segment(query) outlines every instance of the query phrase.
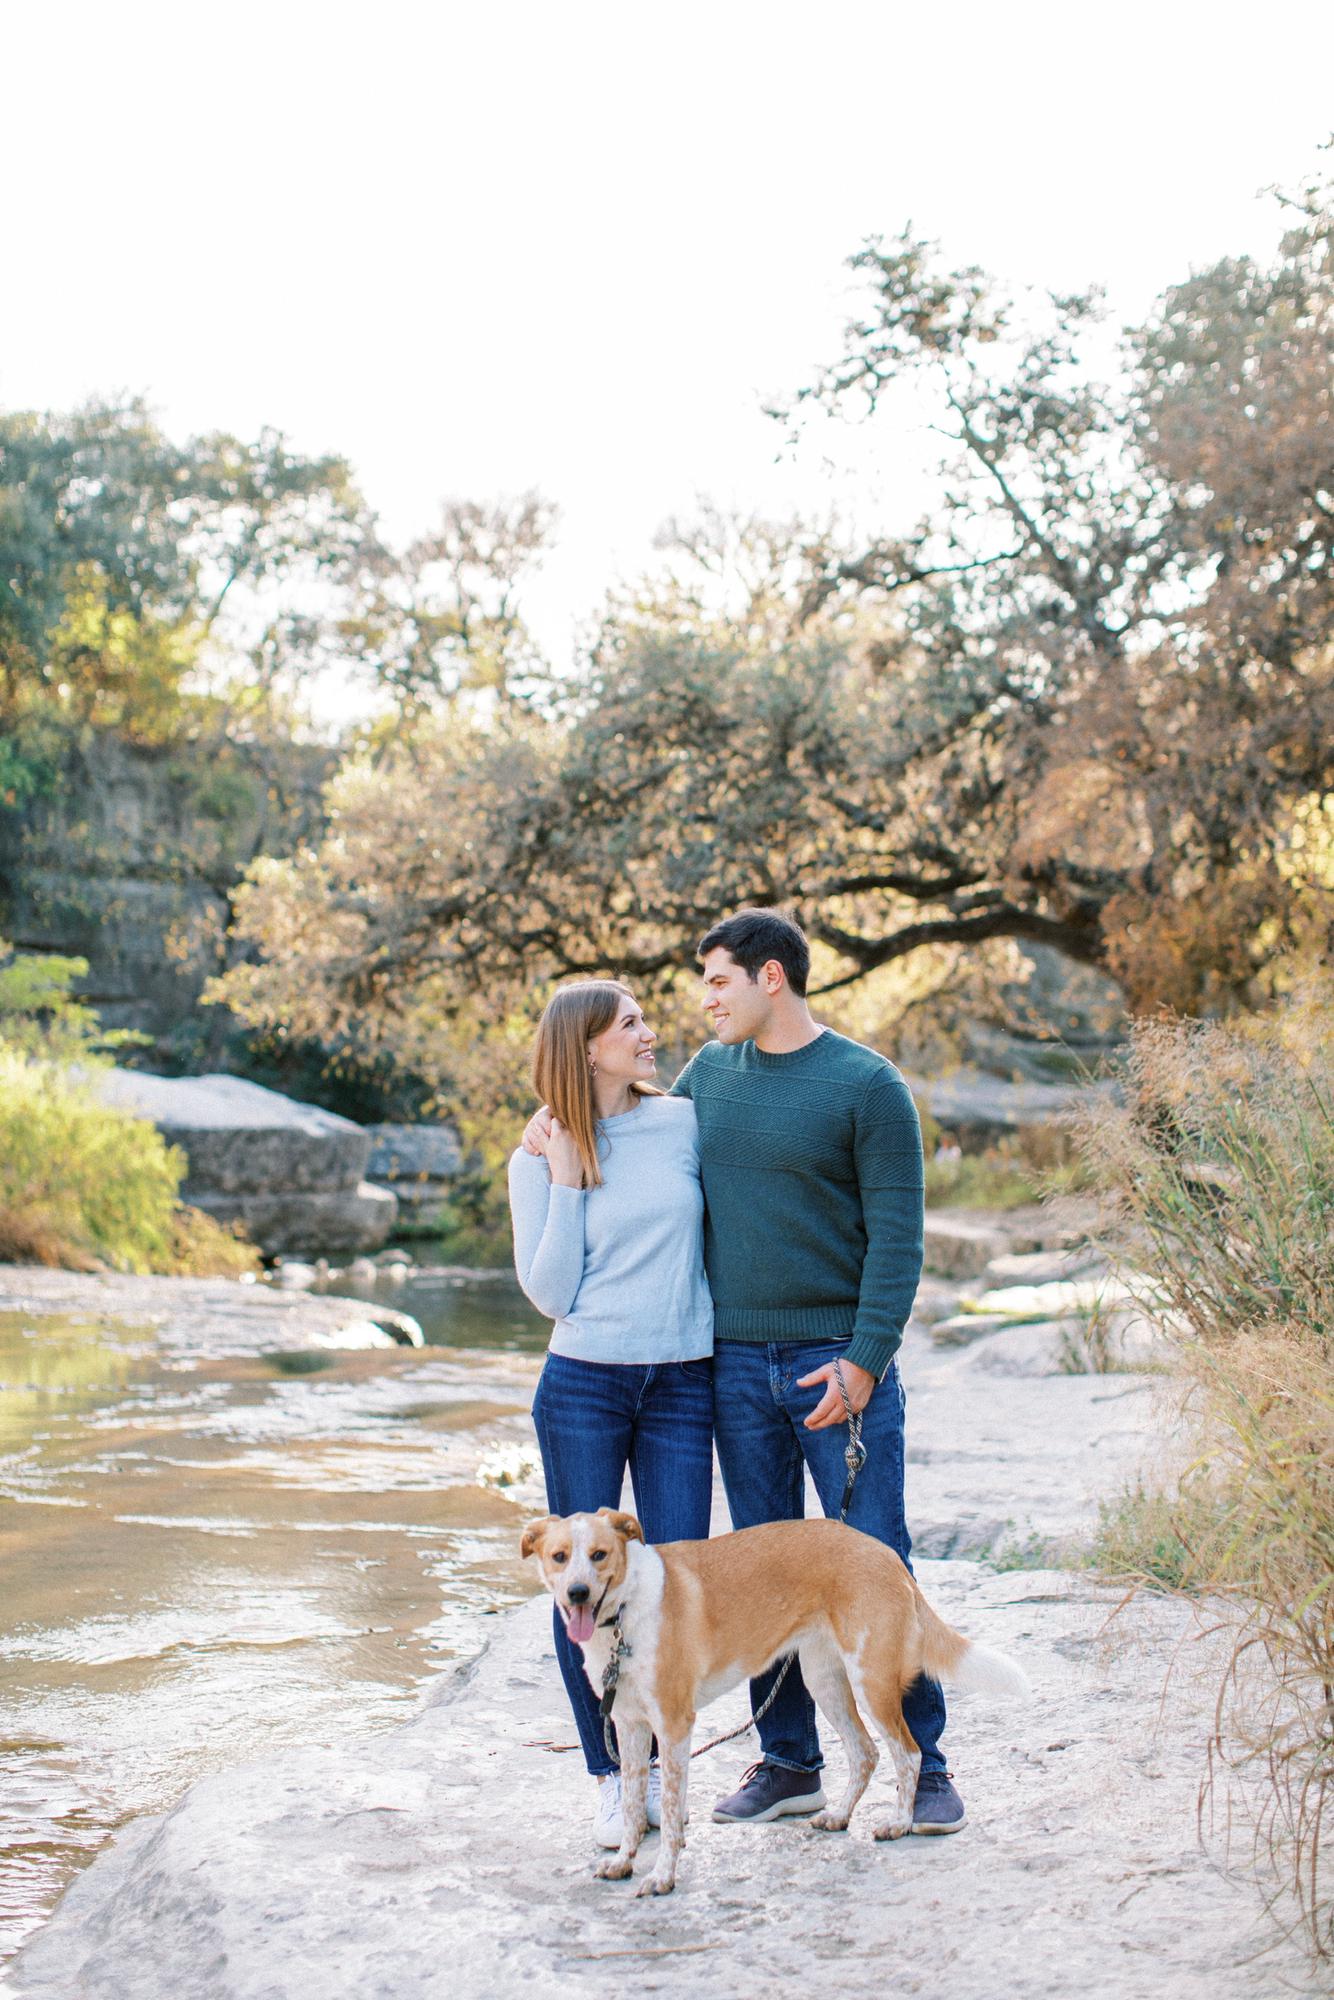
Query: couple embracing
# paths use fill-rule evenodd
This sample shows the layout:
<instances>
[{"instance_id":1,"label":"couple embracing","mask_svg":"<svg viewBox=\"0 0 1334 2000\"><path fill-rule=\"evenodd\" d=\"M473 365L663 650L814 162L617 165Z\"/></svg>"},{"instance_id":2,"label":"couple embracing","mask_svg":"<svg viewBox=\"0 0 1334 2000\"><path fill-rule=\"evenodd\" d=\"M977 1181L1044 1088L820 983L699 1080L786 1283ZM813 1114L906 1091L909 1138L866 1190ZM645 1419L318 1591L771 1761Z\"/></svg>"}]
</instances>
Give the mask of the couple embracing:
<instances>
[{"instance_id":1,"label":"couple embracing","mask_svg":"<svg viewBox=\"0 0 1334 2000\"><path fill-rule=\"evenodd\" d=\"M544 1103L509 1166L517 1271L528 1297L556 1325L533 1407L551 1511L560 1515L618 1506L627 1465L644 1534L650 1544L709 1536L714 1443L734 1529L803 1516L808 1469L825 1514L838 1516L846 1477L844 1390L862 1420L867 1459L852 1496L848 1523L910 1558L904 1510L904 1401L895 1360L921 1273L924 1195L920 1132L913 1100L897 1070L877 1053L814 1022L806 998L810 951L800 926L778 910L744 909L711 928L698 946L706 1011L717 1039L694 1054L667 1094L653 1082L655 1036L630 992L616 981L579 981L556 991L538 1029L534 1082ZM759 1822L824 1806L815 1709L794 1663L758 1725L763 1756L713 1811L717 1821ZM606 1847L621 1843L621 1781L581 1655L583 1609L555 1622L556 1651L590 1773L600 1782L594 1835ZM963 1827L965 1814L939 1748L946 1710L938 1682L921 1677L904 1693L903 1716L922 1754L912 1831L943 1834ZM756 1713L769 1695L781 1666L751 1684ZM656 1766L650 1775L649 1824L660 1821Z\"/></svg>"}]
</instances>

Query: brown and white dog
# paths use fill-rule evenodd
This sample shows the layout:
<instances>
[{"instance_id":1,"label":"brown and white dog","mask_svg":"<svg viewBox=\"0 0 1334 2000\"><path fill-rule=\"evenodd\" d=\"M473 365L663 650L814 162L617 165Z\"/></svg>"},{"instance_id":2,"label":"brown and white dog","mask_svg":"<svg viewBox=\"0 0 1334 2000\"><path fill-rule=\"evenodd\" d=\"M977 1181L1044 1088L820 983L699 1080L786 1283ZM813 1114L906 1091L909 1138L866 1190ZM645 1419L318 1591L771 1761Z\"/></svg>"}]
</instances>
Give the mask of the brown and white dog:
<instances>
[{"instance_id":1,"label":"brown and white dog","mask_svg":"<svg viewBox=\"0 0 1334 2000\"><path fill-rule=\"evenodd\" d=\"M663 1781L662 1834L658 1864L637 1893L670 1893L683 1840L690 1742L697 1709L796 1650L804 1682L841 1739L849 1769L848 1789L836 1809L821 1811L809 1824L821 1830L845 1830L879 1759L858 1707L864 1710L888 1746L898 1783L897 1812L874 1832L877 1839L898 1838L911 1824L920 1753L902 1718L902 1693L921 1672L979 1692L1025 1697L1029 1684L1015 1663L968 1640L939 1619L896 1553L864 1534L827 1518L774 1523L705 1540L646 1546L635 1516L605 1507L597 1512L534 1520L523 1531L521 1555L535 1556L596 1693L601 1694L618 1615L624 1640L614 1707L622 1767L624 1832L621 1846L595 1870L606 1880L629 1877L644 1831L650 1739L656 1733Z\"/></svg>"}]
</instances>

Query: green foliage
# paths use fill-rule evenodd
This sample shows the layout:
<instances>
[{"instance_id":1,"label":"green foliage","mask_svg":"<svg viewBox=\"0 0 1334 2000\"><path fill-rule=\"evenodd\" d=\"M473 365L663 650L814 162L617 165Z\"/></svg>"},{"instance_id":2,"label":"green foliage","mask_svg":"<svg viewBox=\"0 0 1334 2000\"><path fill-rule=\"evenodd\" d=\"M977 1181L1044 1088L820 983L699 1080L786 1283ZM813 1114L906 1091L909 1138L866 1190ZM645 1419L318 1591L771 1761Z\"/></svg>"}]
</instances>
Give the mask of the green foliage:
<instances>
[{"instance_id":1,"label":"green foliage","mask_svg":"<svg viewBox=\"0 0 1334 2000\"><path fill-rule=\"evenodd\" d=\"M442 507L438 527L399 554L372 537L362 554L362 589L337 628L340 645L392 696L401 726L462 694L506 697L542 667L518 610L518 592L524 578L539 566L555 526L555 509L531 491L516 500L489 505L453 500Z\"/></svg>"},{"instance_id":2,"label":"green foliage","mask_svg":"<svg viewBox=\"0 0 1334 2000\"><path fill-rule=\"evenodd\" d=\"M1087 1177L1069 1133L1058 1125L1029 1126L995 1140L978 1151L938 1154L944 1134L939 1122L922 1103L918 1104L924 1153L927 1206L971 1208L1000 1211L1028 1205L1050 1195L1074 1193L1083 1186Z\"/></svg>"},{"instance_id":3,"label":"green foliage","mask_svg":"<svg viewBox=\"0 0 1334 2000\"><path fill-rule=\"evenodd\" d=\"M214 763L203 770L189 769L193 808L201 817L226 824L241 820L255 813L257 806L255 779L251 774L226 763Z\"/></svg>"},{"instance_id":4,"label":"green foliage","mask_svg":"<svg viewBox=\"0 0 1334 2000\"><path fill-rule=\"evenodd\" d=\"M401 1236L429 1239L432 1256L446 1263L482 1270L509 1269L513 1259L513 1239L503 1177L494 1173L488 1177L479 1175L468 1176L462 1185L440 1209L429 1225L412 1232L399 1231Z\"/></svg>"},{"instance_id":5,"label":"green foliage","mask_svg":"<svg viewBox=\"0 0 1334 2000\"><path fill-rule=\"evenodd\" d=\"M172 1220L187 1162L178 1150L167 1147L154 1126L99 1105L86 1085L75 1083L64 1070L11 1049L0 1048L0 1244L45 1246L41 1261L103 1261L118 1269L145 1272L170 1267Z\"/></svg>"},{"instance_id":6,"label":"green foliage","mask_svg":"<svg viewBox=\"0 0 1334 2000\"><path fill-rule=\"evenodd\" d=\"M301 458L270 430L250 444L219 433L176 444L161 432L140 401L118 406L94 402L65 416L0 413L0 604L0 722L7 734L57 723L115 729L144 742L165 742L185 732L195 718L190 678L222 649L245 661L246 678L266 689L300 674L323 657L331 618L314 618L303 608L312 578L336 587L350 582L369 524L342 460ZM42 760L31 744L0 763L0 802L21 805L41 789ZM245 627L227 631L227 612L248 591L253 616Z\"/></svg>"},{"instance_id":7,"label":"green foliage","mask_svg":"<svg viewBox=\"0 0 1334 2000\"><path fill-rule=\"evenodd\" d=\"M262 1258L240 1223L223 1224L190 1204L177 1204L169 1217L167 1250L164 1259L152 1268L165 1275L226 1278L257 1277L262 1270Z\"/></svg>"},{"instance_id":8,"label":"green foliage","mask_svg":"<svg viewBox=\"0 0 1334 2000\"><path fill-rule=\"evenodd\" d=\"M1170 1492L1138 1481L1125 1493L1099 1505L1098 1523L1086 1558L1091 1565L1112 1578L1138 1586L1198 1595L1214 1587L1216 1564L1226 1544L1226 1504L1205 1478L1197 1478Z\"/></svg>"},{"instance_id":9,"label":"green foliage","mask_svg":"<svg viewBox=\"0 0 1334 2000\"><path fill-rule=\"evenodd\" d=\"M1280 1333L1313 1352L1334 1359L1334 1061L1328 1030L1334 1011L1334 985L1323 972L1304 979L1280 1008L1237 1024L1148 1021L1137 1024L1124 1074L1126 1103L1118 1110L1106 1106L1078 1128L1084 1153L1121 1241L1135 1243L1164 1288L1167 1302L1203 1352L1223 1357L1244 1340Z\"/></svg>"},{"instance_id":10,"label":"green foliage","mask_svg":"<svg viewBox=\"0 0 1334 2000\"><path fill-rule=\"evenodd\" d=\"M42 712L11 715L0 738L0 809L19 812L53 793L68 746L69 733L60 716Z\"/></svg>"},{"instance_id":11,"label":"green foliage","mask_svg":"<svg viewBox=\"0 0 1334 2000\"><path fill-rule=\"evenodd\" d=\"M1068 1543L1031 1532L1021 1539L1007 1539L980 1557L996 1572L1002 1573L1067 1568L1072 1566L1076 1556Z\"/></svg>"},{"instance_id":12,"label":"green foliage","mask_svg":"<svg viewBox=\"0 0 1334 2000\"><path fill-rule=\"evenodd\" d=\"M977 1154L966 1154L957 1160L941 1161L928 1157L925 1163L926 1197L930 1207L964 1207L988 1210L1004 1210L1022 1206L1037 1200L1043 1191L1041 1181L1010 1148L999 1145Z\"/></svg>"},{"instance_id":13,"label":"green foliage","mask_svg":"<svg viewBox=\"0 0 1334 2000\"><path fill-rule=\"evenodd\" d=\"M90 1086L66 1068L0 1043L0 1259L144 1273L234 1277L259 1271L259 1255L236 1229L225 1229L204 1214L177 1202L186 1167L184 1154L167 1145L153 1124L99 1104Z\"/></svg>"},{"instance_id":14,"label":"green foliage","mask_svg":"<svg viewBox=\"0 0 1334 2000\"><path fill-rule=\"evenodd\" d=\"M87 961L72 957L16 953L0 939L0 1259L80 1266L104 1263L121 1270L236 1277L259 1270L259 1255L236 1228L226 1228L176 1199L187 1162L148 1122L102 1106L95 1097L91 1080L113 1048L144 1039L128 1032L101 1030L95 1010L72 994L73 983L87 973Z\"/></svg>"},{"instance_id":15,"label":"green foliage","mask_svg":"<svg viewBox=\"0 0 1334 2000\"><path fill-rule=\"evenodd\" d=\"M88 974L87 960L53 954L20 954L0 938L0 1046L50 1061L89 1064L114 1048L144 1039L126 1031L102 1031L94 1009L73 994L73 983Z\"/></svg>"}]
</instances>

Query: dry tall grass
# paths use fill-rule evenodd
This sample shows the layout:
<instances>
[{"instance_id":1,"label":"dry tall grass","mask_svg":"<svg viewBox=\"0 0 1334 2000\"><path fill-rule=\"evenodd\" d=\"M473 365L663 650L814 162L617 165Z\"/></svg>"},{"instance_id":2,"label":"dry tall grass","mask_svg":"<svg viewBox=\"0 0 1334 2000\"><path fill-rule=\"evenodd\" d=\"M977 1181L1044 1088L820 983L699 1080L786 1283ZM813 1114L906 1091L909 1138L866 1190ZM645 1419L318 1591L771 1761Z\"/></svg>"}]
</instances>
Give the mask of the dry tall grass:
<instances>
[{"instance_id":1,"label":"dry tall grass","mask_svg":"<svg viewBox=\"0 0 1334 2000\"><path fill-rule=\"evenodd\" d=\"M1079 1140L1103 1198L1111 1240L1127 1261L1159 1278L1177 1335L1199 1454L1178 1495L1142 1495L1143 1569L1149 1574L1167 1546L1180 1583L1223 1604L1233 1639L1231 1665L1219 1695L1211 1768L1261 1768L1269 1778L1259 1832L1285 1864L1297 1918L1317 1958L1334 1959L1334 1268L1334 980L1299 992L1282 1010L1234 1024L1170 1022L1143 1023L1134 1031L1124 1109L1086 1122ZM1117 1521L1127 1568L1135 1567L1133 1505Z\"/></svg>"}]
</instances>

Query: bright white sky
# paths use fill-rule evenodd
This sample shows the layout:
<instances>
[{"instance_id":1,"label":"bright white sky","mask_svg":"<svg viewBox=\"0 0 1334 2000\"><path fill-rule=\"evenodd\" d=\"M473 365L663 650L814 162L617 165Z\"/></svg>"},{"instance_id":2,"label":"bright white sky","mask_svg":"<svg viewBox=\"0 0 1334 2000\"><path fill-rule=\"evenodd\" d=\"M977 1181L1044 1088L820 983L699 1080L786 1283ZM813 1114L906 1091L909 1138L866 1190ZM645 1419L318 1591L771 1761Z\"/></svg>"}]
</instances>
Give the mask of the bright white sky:
<instances>
[{"instance_id":1,"label":"bright white sky","mask_svg":"<svg viewBox=\"0 0 1334 2000\"><path fill-rule=\"evenodd\" d=\"M930 441L909 421L860 435L834 470L816 445L777 465L782 436L759 405L799 386L834 352L852 295L842 261L868 236L912 221L960 263L976 262L1018 284L1106 287L1117 320L1131 319L1193 264L1274 243L1278 217L1256 191L1304 177L1334 125L1334 9L1324 0L1178 0L908 7L881 0L624 0L238 1L222 6L69 0L48 9L10 3L4 23L5 300L0 405L60 409L94 392L142 391L172 432L278 426L303 450L343 452L396 537L421 531L443 495L483 498L536 486L562 507L562 539L530 601L540 632L558 655L609 579L644 566L655 526L705 492L726 505L822 514L836 501L867 524L908 525Z\"/></svg>"}]
</instances>

